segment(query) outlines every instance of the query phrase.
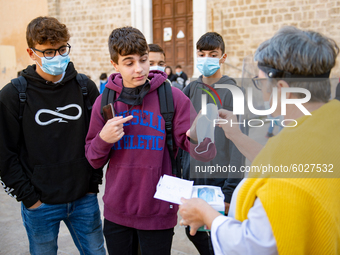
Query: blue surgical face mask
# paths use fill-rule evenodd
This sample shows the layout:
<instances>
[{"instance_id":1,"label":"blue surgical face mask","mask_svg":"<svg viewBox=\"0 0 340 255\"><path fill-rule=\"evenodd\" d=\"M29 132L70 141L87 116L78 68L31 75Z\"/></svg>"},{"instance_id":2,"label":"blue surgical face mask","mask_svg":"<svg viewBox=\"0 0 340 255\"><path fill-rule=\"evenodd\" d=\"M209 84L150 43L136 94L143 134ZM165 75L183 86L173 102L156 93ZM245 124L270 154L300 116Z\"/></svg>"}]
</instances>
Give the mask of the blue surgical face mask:
<instances>
[{"instance_id":1,"label":"blue surgical face mask","mask_svg":"<svg viewBox=\"0 0 340 255\"><path fill-rule=\"evenodd\" d=\"M270 103L272 99L273 94L271 94L269 100L268 101L264 101L264 108L265 110L269 110L271 107Z\"/></svg>"},{"instance_id":2,"label":"blue surgical face mask","mask_svg":"<svg viewBox=\"0 0 340 255\"><path fill-rule=\"evenodd\" d=\"M216 73L217 70L221 68L220 67L219 60L221 59L209 57L198 57L197 60L197 65L196 65L198 69L205 77L209 77Z\"/></svg>"},{"instance_id":3,"label":"blue surgical face mask","mask_svg":"<svg viewBox=\"0 0 340 255\"><path fill-rule=\"evenodd\" d=\"M40 58L42 62L42 67L37 61L35 62L39 65L43 72L47 73L48 74L56 76L61 74L64 73L70 61L70 59L69 55L65 56L58 55L51 59L47 59L44 57L40 57L35 53L33 49L32 50L36 56Z\"/></svg>"},{"instance_id":4,"label":"blue surgical face mask","mask_svg":"<svg viewBox=\"0 0 340 255\"><path fill-rule=\"evenodd\" d=\"M180 76L182 72L183 71L179 72L176 72L177 75Z\"/></svg>"},{"instance_id":5,"label":"blue surgical face mask","mask_svg":"<svg viewBox=\"0 0 340 255\"><path fill-rule=\"evenodd\" d=\"M149 70L151 71L152 70L156 70L164 72L165 68L165 67L160 66L156 65L157 66L150 66Z\"/></svg>"}]
</instances>

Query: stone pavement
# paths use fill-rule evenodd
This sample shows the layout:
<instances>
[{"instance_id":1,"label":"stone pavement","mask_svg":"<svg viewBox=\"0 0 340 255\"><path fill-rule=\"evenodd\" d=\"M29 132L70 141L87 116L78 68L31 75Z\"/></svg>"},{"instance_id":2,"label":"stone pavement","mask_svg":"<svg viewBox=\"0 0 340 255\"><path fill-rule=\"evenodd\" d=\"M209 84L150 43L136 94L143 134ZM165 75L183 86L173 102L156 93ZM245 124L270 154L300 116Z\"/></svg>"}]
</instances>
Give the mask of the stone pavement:
<instances>
[{"instance_id":1,"label":"stone pavement","mask_svg":"<svg viewBox=\"0 0 340 255\"><path fill-rule=\"evenodd\" d=\"M22 223L20 203L6 194L0 186L0 255L29 255L28 239L27 238L25 229ZM193 245L187 238L184 231L184 227L179 226L179 223L175 228L175 234L173 240L172 251L171 255L197 255L198 253L196 249ZM62 222L59 234L58 243L58 255L60 254L75 255L79 253L65 224ZM101 212L103 212L103 202L102 200L104 185L101 185L98 197Z\"/></svg>"},{"instance_id":2,"label":"stone pavement","mask_svg":"<svg viewBox=\"0 0 340 255\"><path fill-rule=\"evenodd\" d=\"M20 205L17 201L6 194L0 186L0 255L29 255L28 242L25 230L21 218ZM172 251L172 255L197 255L198 253L196 249L193 245L187 238L184 231L184 227L180 227L178 223L175 229L175 234L173 240ZM63 255L61 254L74 255L79 254L64 223L62 221L59 235L58 244L59 249L57 254ZM263 127L250 129L250 133L249 136L260 143L264 145L268 139L264 138L268 128L268 122ZM98 196L101 212L103 211L103 203L102 199L104 187L104 184L100 186L100 192ZM274 132L276 134L279 128L275 127Z\"/></svg>"}]
</instances>

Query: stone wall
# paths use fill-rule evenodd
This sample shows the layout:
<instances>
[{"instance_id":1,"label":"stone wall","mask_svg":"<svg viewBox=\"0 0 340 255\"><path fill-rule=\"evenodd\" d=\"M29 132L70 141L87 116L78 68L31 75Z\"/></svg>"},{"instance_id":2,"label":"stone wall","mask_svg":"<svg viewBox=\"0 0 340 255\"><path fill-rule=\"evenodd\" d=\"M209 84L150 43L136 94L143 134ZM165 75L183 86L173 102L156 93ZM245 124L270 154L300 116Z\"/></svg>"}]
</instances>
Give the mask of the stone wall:
<instances>
[{"instance_id":1,"label":"stone wall","mask_svg":"<svg viewBox=\"0 0 340 255\"><path fill-rule=\"evenodd\" d=\"M273 36L278 29L286 25L292 25L302 29L314 30L332 38L340 45L340 1L330 0L299 0L295 1L291 0L231 0L225 1L211 0L207 0L207 24L208 31L215 31L223 35L226 45L228 53L228 63L238 68L242 69L242 60L246 55L253 54L260 43ZM223 71L235 77L241 77L241 72L234 68L228 67L226 64ZM340 57L338 57L336 68L332 70L331 77L340 77Z\"/></svg>"},{"instance_id":2,"label":"stone wall","mask_svg":"<svg viewBox=\"0 0 340 255\"><path fill-rule=\"evenodd\" d=\"M131 14L130 1L106 0L48 0L49 16L53 16L57 18L68 27L71 35L70 41L71 49L71 61L73 61L77 70L90 76L98 85L100 73L105 72L110 75L114 70L110 62L108 47L108 37L114 28L131 25Z\"/></svg>"},{"instance_id":3,"label":"stone wall","mask_svg":"<svg viewBox=\"0 0 340 255\"><path fill-rule=\"evenodd\" d=\"M17 72L34 63L29 56L26 50L27 49L26 34L26 28L30 21L39 16L46 16L48 12L47 9L47 0L31 0L29 1L15 0L9 1L1 1L0 16L1 23L0 44L1 49L0 52L0 89L12 79L17 77ZM4 49L9 46L14 47L14 52Z\"/></svg>"},{"instance_id":4,"label":"stone wall","mask_svg":"<svg viewBox=\"0 0 340 255\"><path fill-rule=\"evenodd\" d=\"M330 0L226 0L207 0L207 30L217 32L223 35L228 53L227 64L222 67L223 72L234 77L241 77L242 62L244 57L254 53L259 44L272 36L281 27L287 25L293 25L299 28L315 30L333 38L340 45L340 1ZM108 35L116 27L131 25L131 1L125 0L67 0L48 0L49 15L57 18L68 26L72 36L70 40L72 46L71 58L79 71L89 75L96 83L101 72L112 73L113 69L110 63L107 42ZM340 76L340 66L338 63L331 76L336 77Z\"/></svg>"}]
</instances>

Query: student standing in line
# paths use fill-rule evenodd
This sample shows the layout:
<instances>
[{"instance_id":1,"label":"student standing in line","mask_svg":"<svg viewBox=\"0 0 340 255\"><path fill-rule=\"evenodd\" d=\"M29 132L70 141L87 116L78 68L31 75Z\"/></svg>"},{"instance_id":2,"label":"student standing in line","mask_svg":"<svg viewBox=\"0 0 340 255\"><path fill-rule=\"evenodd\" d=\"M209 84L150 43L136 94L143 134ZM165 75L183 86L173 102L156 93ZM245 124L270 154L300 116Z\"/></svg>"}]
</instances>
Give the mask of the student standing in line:
<instances>
[{"instance_id":1,"label":"student standing in line","mask_svg":"<svg viewBox=\"0 0 340 255\"><path fill-rule=\"evenodd\" d=\"M0 94L0 166L1 182L7 193L22 203L21 209L23 222L27 233L31 254L57 254L57 243L60 221L64 221L70 232L76 246L81 254L105 254L103 233L97 197L98 186L102 181L102 169L96 170L90 165L85 157L84 145L90 117L89 109L99 94L98 90L94 82L85 77L85 83L81 85L78 80L78 74L69 56L71 46L68 42L70 35L66 26L53 17L38 17L30 22L27 27L26 36L28 46L27 51L30 57L36 64L29 66L21 72L21 76L4 87ZM20 93L14 86L20 77L20 84L26 84L26 91Z\"/></svg>"},{"instance_id":2,"label":"student standing in line","mask_svg":"<svg viewBox=\"0 0 340 255\"><path fill-rule=\"evenodd\" d=\"M155 44L149 44L149 54L150 70L156 70L164 72L165 70L166 63L165 60L165 54L163 50L159 45Z\"/></svg>"},{"instance_id":3,"label":"student standing in line","mask_svg":"<svg viewBox=\"0 0 340 255\"><path fill-rule=\"evenodd\" d=\"M177 83L178 83L182 86L182 90L184 89L187 84L188 77L186 73L184 71L183 73L182 67L181 65L177 65L175 69L176 75L176 79Z\"/></svg>"},{"instance_id":4,"label":"student standing in line","mask_svg":"<svg viewBox=\"0 0 340 255\"><path fill-rule=\"evenodd\" d=\"M102 94L105 88L105 84L106 85L108 80L107 75L106 73L102 73L99 78L100 80L99 90L100 94Z\"/></svg>"},{"instance_id":5,"label":"student standing in line","mask_svg":"<svg viewBox=\"0 0 340 255\"><path fill-rule=\"evenodd\" d=\"M137 29L131 27L115 28L109 36L109 47L111 62L118 73L110 75L107 87L112 90L116 91L116 97L112 103L115 117L105 122L101 114L101 95L94 104L89 131L86 140L86 156L93 167L101 167L109 162L106 174L106 187L104 197L104 233L109 254L132 254L134 249L133 242L136 232L138 237L142 254L170 254L174 227L177 223L177 205L153 198L159 178L165 174L172 175L171 159L167 147L166 139L165 122L160 111L160 107L157 88L164 84L167 77L165 73L157 70L149 71L150 66L148 53L149 49L143 34ZM195 115L189 99L179 90L172 87L174 114L172 122L174 126L173 132L175 155L179 147L188 151L190 146L195 148L198 144L191 144L186 134L190 127L190 113ZM196 150L198 152L196 158L202 160L210 160L215 156L216 150L210 139L205 139ZM190 135L194 138L194 134Z\"/></svg>"},{"instance_id":6,"label":"student standing in line","mask_svg":"<svg viewBox=\"0 0 340 255\"><path fill-rule=\"evenodd\" d=\"M231 111L233 108L233 102L231 92L227 89L215 88L215 84L232 84L236 86L236 81L228 76L221 73L220 65L223 64L227 56L225 52L225 45L222 36L215 32L209 32L201 36L196 44L197 50L197 68L202 74L198 79L190 83L183 91L190 99L196 111L199 112L202 106L202 94L209 93L214 96L219 109L226 109ZM217 150L217 155L212 161L203 163L195 160L191 158L188 152L183 151L182 159L183 175L185 179L193 180L195 185L211 185L221 187L225 197L225 214L228 214L231 197L237 185L242 180L243 174L238 174L234 175L226 173L224 178L217 178L209 173L196 173L192 170L198 165L207 167L214 166L228 166L235 167L239 170L242 163L242 156L232 141L225 137L223 130L220 128L215 128L215 143ZM186 234L196 247L201 255L207 255L214 254L209 233L205 231L199 231L193 237L189 233L189 228L186 228ZM206 103L214 103L214 101L209 95ZM221 99L222 105L220 102L212 90L216 91Z\"/></svg>"}]
</instances>

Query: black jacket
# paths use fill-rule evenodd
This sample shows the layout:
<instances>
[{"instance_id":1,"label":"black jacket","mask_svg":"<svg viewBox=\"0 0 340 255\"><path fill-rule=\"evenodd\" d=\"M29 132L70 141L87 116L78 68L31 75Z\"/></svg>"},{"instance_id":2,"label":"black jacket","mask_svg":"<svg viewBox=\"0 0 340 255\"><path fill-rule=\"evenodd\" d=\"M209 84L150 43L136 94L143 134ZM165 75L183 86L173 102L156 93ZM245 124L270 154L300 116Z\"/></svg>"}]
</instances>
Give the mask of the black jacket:
<instances>
[{"instance_id":1,"label":"black jacket","mask_svg":"<svg viewBox=\"0 0 340 255\"><path fill-rule=\"evenodd\" d=\"M27 99L24 109L22 122L18 119L19 111L19 101L18 92L10 82L0 91L0 174L2 184L8 194L23 202L26 207L30 207L39 200L44 203L55 204L71 202L83 196L88 192L98 192L98 185L102 180L102 169L96 170L92 168L85 157L85 139L88 129L90 114L87 108L79 85L76 79L77 72L71 62L67 67L65 76L61 82L55 84L45 80L36 73L35 65L29 66L21 73L28 83L26 93ZM99 94L94 82L89 80L87 86L89 99L92 105Z\"/></svg>"},{"instance_id":2,"label":"black jacket","mask_svg":"<svg viewBox=\"0 0 340 255\"><path fill-rule=\"evenodd\" d=\"M184 151L182 156L183 178L193 180L195 185L211 185L220 187L225 196L225 202L230 203L231 198L234 190L243 177L243 173L240 173L240 169L243 160L242 155L234 144L230 140L226 138L222 128L215 128L215 145L217 150L217 154L215 158L208 162L199 162L192 158L190 158L190 154ZM184 88L183 93L189 97L197 113L201 110L201 96L203 92L200 88L208 89L203 85L202 76L197 79ZM204 167L213 166L229 166L229 164L237 169L238 173L223 173L224 178L220 178L221 174L215 176L214 174L206 173L195 174L195 166L200 166ZM230 90L226 89L216 89L216 90L220 97L223 105L216 99L219 109L222 108L231 111L233 110L233 99ZM215 84L232 84L236 86L236 81L228 76L224 75L220 80L211 86L214 87ZM211 97L207 97L207 103L214 103Z\"/></svg>"}]
</instances>

